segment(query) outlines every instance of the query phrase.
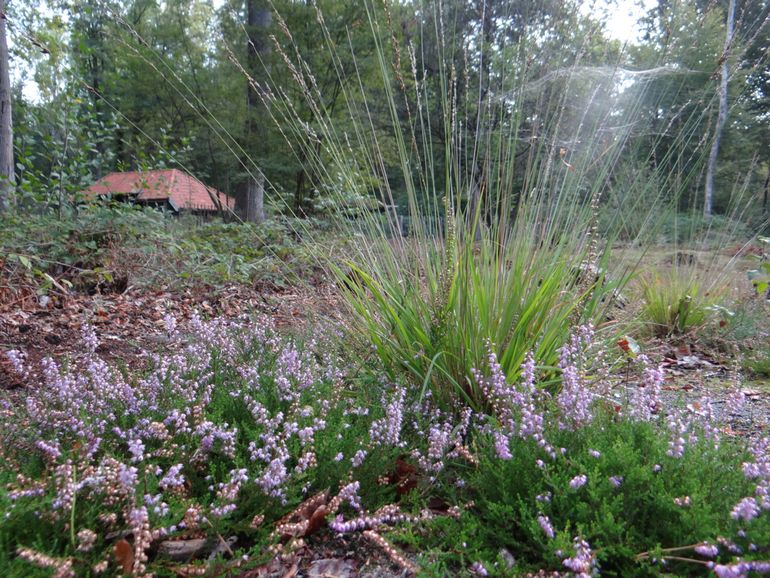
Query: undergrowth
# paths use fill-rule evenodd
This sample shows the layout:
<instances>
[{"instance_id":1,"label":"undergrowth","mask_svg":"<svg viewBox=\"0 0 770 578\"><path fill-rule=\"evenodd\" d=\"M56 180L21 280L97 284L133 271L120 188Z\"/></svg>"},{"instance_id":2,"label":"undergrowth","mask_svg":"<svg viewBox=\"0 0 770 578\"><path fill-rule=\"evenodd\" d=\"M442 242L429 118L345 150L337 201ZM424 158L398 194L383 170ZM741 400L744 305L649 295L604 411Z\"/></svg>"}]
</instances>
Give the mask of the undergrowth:
<instances>
[{"instance_id":1,"label":"undergrowth","mask_svg":"<svg viewBox=\"0 0 770 578\"><path fill-rule=\"evenodd\" d=\"M167 330L179 353L155 357L151 369L133 376L108 365L95 353L99 337L86 325L83 332L84 353L61 365L44 360L41 383L20 399L9 395L2 402L2 426L0 572L6 576L34 576L37 568L53 568L56 576L114 573L166 576L206 571L208 553L214 549L219 571L257 569L274 556L290 553L307 542L359 536L382 550L405 571L427 575L511 575L535 569L622 576L651 575L662 570L685 576L712 569L723 577L768 570L766 545L770 543L768 439L749 445L720 435L743 398L738 390L718 416L708 401L664 410L659 399L665 374L643 355L629 360L630 378L620 383L612 377L590 326L579 328L559 353L560 389L549 394L541 379L550 373L527 355L517 382L507 380L490 343L485 363L472 374L487 411L478 412L465 405L445 412L427 395L382 378L382 367L346 357L334 330L300 342L279 337L264 318L242 323L194 320L182 329L168 316ZM186 544L200 538L211 547L176 560L168 553L169 544ZM10 351L7 358L19 373L31 371L20 352Z\"/></svg>"},{"instance_id":2,"label":"undergrowth","mask_svg":"<svg viewBox=\"0 0 770 578\"><path fill-rule=\"evenodd\" d=\"M648 325L650 332L659 336L681 335L703 326L708 319L711 308L719 302L719 290L714 288L710 291L697 276L695 269L690 267L676 267L667 271L650 273L639 277L642 295L641 317Z\"/></svg>"},{"instance_id":3,"label":"undergrowth","mask_svg":"<svg viewBox=\"0 0 770 578\"><path fill-rule=\"evenodd\" d=\"M76 214L60 218L53 213L23 216L5 215L0 222L0 245L5 256L1 262L4 277L10 287L30 284L41 293L65 291L71 288L83 291L120 292L128 286L145 287L182 287L194 284L214 284L223 282L288 284L317 268L318 259L312 251L319 246L300 242L289 220L277 218L258 225L237 222L225 223L217 219L201 222L185 217L177 218L156 210L117 204L82 205ZM318 243L323 242L324 232L320 223L303 223L304 228L315 227Z\"/></svg>"}]
</instances>

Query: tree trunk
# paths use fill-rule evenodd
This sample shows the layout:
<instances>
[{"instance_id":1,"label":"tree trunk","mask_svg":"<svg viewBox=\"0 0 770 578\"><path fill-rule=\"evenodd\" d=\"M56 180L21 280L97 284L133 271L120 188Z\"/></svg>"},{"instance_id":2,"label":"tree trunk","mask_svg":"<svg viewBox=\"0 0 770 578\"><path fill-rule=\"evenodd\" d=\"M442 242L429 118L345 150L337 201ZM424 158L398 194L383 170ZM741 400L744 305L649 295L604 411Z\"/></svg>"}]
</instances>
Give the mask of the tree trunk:
<instances>
[{"instance_id":1,"label":"tree trunk","mask_svg":"<svg viewBox=\"0 0 770 578\"><path fill-rule=\"evenodd\" d=\"M264 186L265 182L264 175L260 172L249 178L247 183L245 220L249 222L260 223L265 220L264 207Z\"/></svg>"},{"instance_id":2,"label":"tree trunk","mask_svg":"<svg viewBox=\"0 0 770 578\"><path fill-rule=\"evenodd\" d=\"M11 102L11 90L9 72L9 57L6 34L5 0L0 0L0 214L9 208L11 198L15 185L15 168L13 154L13 132Z\"/></svg>"},{"instance_id":3,"label":"tree trunk","mask_svg":"<svg viewBox=\"0 0 770 578\"><path fill-rule=\"evenodd\" d=\"M265 141L266 133L265 126L268 120L264 110L264 103L250 81L247 85L247 106L246 135L250 149L255 158L246 160L245 166L251 167L246 189L246 204L245 217L247 221L259 223L265 219L264 206L265 176L256 164L265 156L260 152L265 152L266 145ZM267 3L256 0L246 0L247 18L247 60L249 72L257 82L266 75L258 73L266 65L265 61L270 52L268 30L272 22L272 14Z\"/></svg>"},{"instance_id":4,"label":"tree trunk","mask_svg":"<svg viewBox=\"0 0 770 578\"><path fill-rule=\"evenodd\" d=\"M704 198L704 215L707 219L711 217L712 212L714 185L714 180L721 138L727 114L728 86L729 65L728 60L734 32L735 0L730 0L728 10L726 25L726 33L724 49L721 59L721 73L719 99L719 109L714 138L709 157L706 175Z\"/></svg>"}]
</instances>

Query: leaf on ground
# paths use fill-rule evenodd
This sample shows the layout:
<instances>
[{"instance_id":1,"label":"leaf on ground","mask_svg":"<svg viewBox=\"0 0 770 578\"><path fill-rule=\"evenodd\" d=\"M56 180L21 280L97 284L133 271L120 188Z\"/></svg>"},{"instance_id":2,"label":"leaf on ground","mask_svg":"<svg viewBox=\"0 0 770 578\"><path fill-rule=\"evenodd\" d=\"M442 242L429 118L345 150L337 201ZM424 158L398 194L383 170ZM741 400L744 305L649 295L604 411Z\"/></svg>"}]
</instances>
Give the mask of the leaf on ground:
<instances>
[{"instance_id":1,"label":"leaf on ground","mask_svg":"<svg viewBox=\"0 0 770 578\"><path fill-rule=\"evenodd\" d=\"M129 574L132 570L134 562L134 553L133 548L127 540L123 539L117 541L114 547L114 555L117 563L122 569L124 574Z\"/></svg>"}]
</instances>

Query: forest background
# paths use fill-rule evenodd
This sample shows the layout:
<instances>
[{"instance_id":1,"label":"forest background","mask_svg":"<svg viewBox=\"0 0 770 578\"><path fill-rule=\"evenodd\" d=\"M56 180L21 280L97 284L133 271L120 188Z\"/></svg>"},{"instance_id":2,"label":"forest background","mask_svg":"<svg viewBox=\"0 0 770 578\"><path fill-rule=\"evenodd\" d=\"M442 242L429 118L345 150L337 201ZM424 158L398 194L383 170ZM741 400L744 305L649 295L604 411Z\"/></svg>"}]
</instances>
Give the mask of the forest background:
<instances>
[{"instance_id":1,"label":"forest background","mask_svg":"<svg viewBox=\"0 0 770 578\"><path fill-rule=\"evenodd\" d=\"M632 10L641 19L622 42L608 27L606 14L630 8L621 2L587 6L580 2L455 0L442 3L445 34L440 45L430 31L436 13L421 9L421 2L371 3L324 0L317 2L287 1L87 0L77 1L5 1L4 12L14 79L10 92L13 120L13 182L4 181L3 193L8 205L36 213L71 208L84 188L111 171L179 167L236 198L240 216L258 222L268 213L320 218L346 210L375 191L373 179L387 177L397 210L406 214L406 194L371 22L380 23L397 90L412 91L414 62L419 59L424 90L440 93L444 70L451 70L457 109L473 120L473 108L497 106L509 98L506 69L524 40L533 50L523 72L529 84L516 104L523 111L512 157L521 164L509 194L526 189L527 159L549 157L567 170L589 140L604 139L609 151L614 138L627 141L613 167L601 205L616 215L630 201L625 180L657 179L652 195L707 223L712 215L739 220L748 232L765 227L770 179L770 83L768 3L760 0L662 1ZM317 118L290 63L300 53L320 96L319 104L339 135L345 135L353 121L343 88L357 85L382 165L382 175L373 175L357 148L335 174L315 172L305 156L312 150L322 159L325 147ZM276 90L305 130L289 130L265 102L270 90ZM438 113L429 119L434 167L442 167L446 128ZM467 155L476 164L475 186L465 193L467 203L495 170L493 159ZM462 135L506 134L505 117L498 121L460 127ZM629 239L640 226L629 209L625 218ZM397 116L408 126L410 111L406 99ZM559 119L559 134L545 134L543 127ZM720 100L727 106L721 129ZM711 171L713 192L706 195ZM558 96L567 90L566 107ZM714 135L721 136L714 156ZM329 47L340 47L333 59Z\"/></svg>"}]
</instances>

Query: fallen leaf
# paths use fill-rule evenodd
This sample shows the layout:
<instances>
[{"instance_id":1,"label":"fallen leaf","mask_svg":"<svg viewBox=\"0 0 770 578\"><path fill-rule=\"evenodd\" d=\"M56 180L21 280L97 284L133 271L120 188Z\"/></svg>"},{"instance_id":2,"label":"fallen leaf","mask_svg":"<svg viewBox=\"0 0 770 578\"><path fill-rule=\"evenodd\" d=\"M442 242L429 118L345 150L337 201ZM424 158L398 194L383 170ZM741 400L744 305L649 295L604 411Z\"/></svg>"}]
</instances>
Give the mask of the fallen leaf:
<instances>
[{"instance_id":1,"label":"fallen leaf","mask_svg":"<svg viewBox=\"0 0 770 578\"><path fill-rule=\"evenodd\" d=\"M134 563L134 553L133 548L127 540L121 539L116 542L114 548L114 554L117 564L122 567L123 573L127 574L131 573Z\"/></svg>"},{"instance_id":2,"label":"fallen leaf","mask_svg":"<svg viewBox=\"0 0 770 578\"><path fill-rule=\"evenodd\" d=\"M312 535L326 524L326 517L328 513L328 508L324 505L320 505L311 516L309 520L309 523L305 532L305 536Z\"/></svg>"}]
</instances>

